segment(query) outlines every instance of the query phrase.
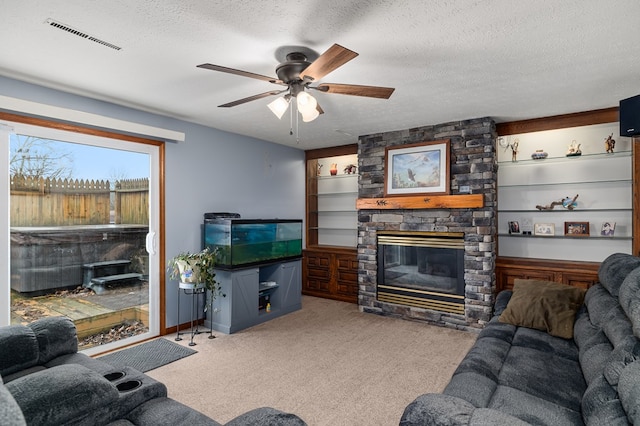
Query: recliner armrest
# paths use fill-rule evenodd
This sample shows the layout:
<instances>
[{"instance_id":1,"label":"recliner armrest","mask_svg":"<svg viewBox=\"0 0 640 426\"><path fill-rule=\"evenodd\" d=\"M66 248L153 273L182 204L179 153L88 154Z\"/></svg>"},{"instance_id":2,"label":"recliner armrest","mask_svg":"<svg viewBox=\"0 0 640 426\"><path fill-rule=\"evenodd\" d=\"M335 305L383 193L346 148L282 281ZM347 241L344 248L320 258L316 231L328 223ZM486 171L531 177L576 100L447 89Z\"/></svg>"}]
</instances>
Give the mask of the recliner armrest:
<instances>
[{"instance_id":1,"label":"recliner armrest","mask_svg":"<svg viewBox=\"0 0 640 426\"><path fill-rule=\"evenodd\" d=\"M423 394L406 407L399 424L401 426L448 425L446 426L461 425L476 426L494 424L507 424L511 426L524 426L529 424L511 415L496 410L485 408L477 408L467 401L457 397L443 394Z\"/></svg>"},{"instance_id":2,"label":"recliner armrest","mask_svg":"<svg viewBox=\"0 0 640 426\"><path fill-rule=\"evenodd\" d=\"M99 374L80 365L69 364L55 367L21 377L10 382L5 385L21 409L28 425L46 425L67 424L80 419L86 420L84 424L93 424L93 413L100 407L116 402L119 397L119 392L113 384Z\"/></svg>"}]
</instances>

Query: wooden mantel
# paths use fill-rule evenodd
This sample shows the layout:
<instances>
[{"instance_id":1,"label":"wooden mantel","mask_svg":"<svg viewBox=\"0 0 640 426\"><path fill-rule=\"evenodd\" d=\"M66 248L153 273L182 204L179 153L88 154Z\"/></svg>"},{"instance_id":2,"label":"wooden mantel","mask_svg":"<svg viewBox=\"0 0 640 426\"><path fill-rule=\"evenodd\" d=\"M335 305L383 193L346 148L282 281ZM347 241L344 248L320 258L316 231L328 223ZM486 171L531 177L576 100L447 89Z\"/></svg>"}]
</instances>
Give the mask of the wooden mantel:
<instances>
[{"instance_id":1,"label":"wooden mantel","mask_svg":"<svg viewBox=\"0 0 640 426\"><path fill-rule=\"evenodd\" d=\"M462 194L460 195L432 195L410 196L398 196L382 198L359 198L356 202L356 209L360 210L371 209L379 210L380 209L431 209L480 208L484 207L484 199L483 194Z\"/></svg>"}]
</instances>

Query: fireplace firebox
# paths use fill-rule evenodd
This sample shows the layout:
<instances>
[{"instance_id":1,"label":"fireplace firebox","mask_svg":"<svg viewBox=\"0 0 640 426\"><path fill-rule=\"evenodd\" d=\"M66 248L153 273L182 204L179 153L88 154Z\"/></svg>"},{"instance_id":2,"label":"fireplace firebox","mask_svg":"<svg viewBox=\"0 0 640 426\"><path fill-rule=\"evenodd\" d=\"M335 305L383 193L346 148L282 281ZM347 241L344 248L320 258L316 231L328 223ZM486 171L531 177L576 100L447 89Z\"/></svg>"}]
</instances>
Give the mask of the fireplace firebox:
<instances>
[{"instance_id":1,"label":"fireplace firebox","mask_svg":"<svg viewBox=\"0 0 640 426\"><path fill-rule=\"evenodd\" d=\"M464 233L454 233L398 231L389 232L380 230L377 235L377 299L384 302L430 309L464 315L465 302L464 297Z\"/></svg>"}]
</instances>

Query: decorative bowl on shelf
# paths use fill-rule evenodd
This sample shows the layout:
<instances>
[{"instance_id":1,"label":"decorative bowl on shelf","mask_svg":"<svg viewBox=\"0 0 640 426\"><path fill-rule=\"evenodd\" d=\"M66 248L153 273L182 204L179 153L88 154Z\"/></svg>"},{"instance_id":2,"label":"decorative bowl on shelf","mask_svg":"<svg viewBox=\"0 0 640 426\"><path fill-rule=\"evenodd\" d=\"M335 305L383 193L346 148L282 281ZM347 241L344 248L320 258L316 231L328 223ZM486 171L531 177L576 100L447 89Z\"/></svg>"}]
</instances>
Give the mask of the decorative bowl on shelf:
<instances>
[{"instance_id":1,"label":"decorative bowl on shelf","mask_svg":"<svg viewBox=\"0 0 640 426\"><path fill-rule=\"evenodd\" d=\"M547 158L548 157L548 153L547 153L542 150L536 150L535 152L531 154L532 159L536 160L543 159Z\"/></svg>"}]
</instances>

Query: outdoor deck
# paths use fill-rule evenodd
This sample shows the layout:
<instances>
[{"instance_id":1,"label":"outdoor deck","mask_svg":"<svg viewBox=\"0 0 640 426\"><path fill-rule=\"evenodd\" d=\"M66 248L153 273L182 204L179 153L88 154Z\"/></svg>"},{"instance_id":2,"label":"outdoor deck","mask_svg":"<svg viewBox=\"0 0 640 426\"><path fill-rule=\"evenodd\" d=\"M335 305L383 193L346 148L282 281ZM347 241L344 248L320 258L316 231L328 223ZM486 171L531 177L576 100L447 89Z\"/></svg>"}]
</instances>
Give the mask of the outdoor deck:
<instances>
[{"instance_id":1,"label":"outdoor deck","mask_svg":"<svg viewBox=\"0 0 640 426\"><path fill-rule=\"evenodd\" d=\"M80 288L73 291L59 291L52 294L30 297L15 291L11 291L11 323L16 324L26 324L39 318L54 316L65 316L71 318L77 326L79 340L97 333L103 332L125 322L138 321L148 326L149 309L148 298L148 283L142 282L137 284L122 286L109 286L102 294L97 294L92 291Z\"/></svg>"}]
</instances>

